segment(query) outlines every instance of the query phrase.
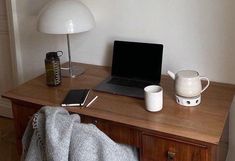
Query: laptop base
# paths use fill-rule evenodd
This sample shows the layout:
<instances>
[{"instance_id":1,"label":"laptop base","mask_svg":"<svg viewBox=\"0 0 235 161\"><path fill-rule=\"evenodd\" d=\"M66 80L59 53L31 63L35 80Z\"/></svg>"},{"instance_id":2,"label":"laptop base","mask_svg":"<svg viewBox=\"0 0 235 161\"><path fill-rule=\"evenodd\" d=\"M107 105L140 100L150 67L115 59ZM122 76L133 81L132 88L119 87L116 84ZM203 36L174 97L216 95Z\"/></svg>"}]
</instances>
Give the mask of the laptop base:
<instances>
[{"instance_id":1,"label":"laptop base","mask_svg":"<svg viewBox=\"0 0 235 161\"><path fill-rule=\"evenodd\" d=\"M145 87L141 88L130 86L126 86L110 83L109 83L112 78L111 76L109 77L103 81L97 86L93 89L95 90L103 92L107 92L108 93L120 95L132 97L143 99L144 97L144 88ZM149 83L148 85L150 85Z\"/></svg>"}]
</instances>

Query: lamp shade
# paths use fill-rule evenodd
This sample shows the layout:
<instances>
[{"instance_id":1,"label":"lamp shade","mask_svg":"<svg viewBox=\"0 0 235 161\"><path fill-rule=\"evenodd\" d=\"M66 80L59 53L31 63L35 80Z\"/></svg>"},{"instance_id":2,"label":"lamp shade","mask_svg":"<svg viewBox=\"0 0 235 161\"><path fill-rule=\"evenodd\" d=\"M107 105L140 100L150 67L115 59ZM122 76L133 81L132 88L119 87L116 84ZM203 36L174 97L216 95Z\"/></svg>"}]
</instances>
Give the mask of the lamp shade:
<instances>
[{"instance_id":1,"label":"lamp shade","mask_svg":"<svg viewBox=\"0 0 235 161\"><path fill-rule=\"evenodd\" d=\"M47 4L41 11L39 14L37 27L38 31L49 34L68 34L84 32L89 30L93 28L95 24L94 18L92 14L86 6L79 1L75 0L53 0Z\"/></svg>"}]
</instances>

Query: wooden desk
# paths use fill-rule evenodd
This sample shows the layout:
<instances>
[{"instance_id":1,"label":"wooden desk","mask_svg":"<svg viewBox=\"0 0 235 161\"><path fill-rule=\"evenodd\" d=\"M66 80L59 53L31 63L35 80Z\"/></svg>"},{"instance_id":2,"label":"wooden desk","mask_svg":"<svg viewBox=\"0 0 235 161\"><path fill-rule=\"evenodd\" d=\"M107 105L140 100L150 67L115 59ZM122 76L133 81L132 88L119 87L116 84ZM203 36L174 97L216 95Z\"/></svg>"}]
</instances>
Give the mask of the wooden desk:
<instances>
[{"instance_id":1,"label":"wooden desk","mask_svg":"<svg viewBox=\"0 0 235 161\"><path fill-rule=\"evenodd\" d=\"M230 107L235 91L235 86L218 83L211 83L210 87L202 94L202 103L196 107L184 107L177 104L174 99L173 80L166 76L162 76L161 84L164 90L164 106L162 111L155 113L147 112L144 107L144 100L98 92L95 93L99 96L96 102L88 108L69 108L68 110L73 113L78 113L82 117L82 121L88 123L93 123L114 140L118 142L133 145L139 148L141 161L224 161L227 154L228 140L228 116ZM12 101L12 105L17 138L18 151L21 152L21 139L28 121L31 115L44 105L59 106L69 89L89 88L93 88L107 76L109 75L109 68L91 65L79 64L87 69L85 74L73 79L67 78L63 78L61 86L55 87L47 87L44 74L23 84L12 90L4 94L3 97L8 98Z\"/></svg>"}]
</instances>

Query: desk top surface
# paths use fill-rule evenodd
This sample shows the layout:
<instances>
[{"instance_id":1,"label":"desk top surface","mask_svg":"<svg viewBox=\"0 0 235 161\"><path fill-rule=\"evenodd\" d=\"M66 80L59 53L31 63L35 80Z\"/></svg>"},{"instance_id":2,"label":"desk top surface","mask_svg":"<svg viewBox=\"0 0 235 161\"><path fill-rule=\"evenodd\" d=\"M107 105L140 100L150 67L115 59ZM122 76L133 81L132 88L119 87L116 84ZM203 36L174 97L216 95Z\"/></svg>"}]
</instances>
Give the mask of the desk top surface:
<instances>
[{"instance_id":1,"label":"desk top surface","mask_svg":"<svg viewBox=\"0 0 235 161\"><path fill-rule=\"evenodd\" d=\"M195 107L186 107L178 105L175 101L174 94L173 80L166 76L162 76L161 82L164 92L163 109L159 112L149 112L145 110L144 100L128 97L99 92L94 92L100 97L88 108L78 108L74 107L68 108L69 111L104 119L133 126L138 128L156 131L169 134L214 144L218 144L229 113L230 106L232 102L235 91L235 86L221 83L212 83L202 95L202 100L201 104ZM41 105L46 105L59 106L67 93L70 89L93 88L103 80L110 74L110 68L92 65L82 64L78 64L86 69L84 74L75 78L62 78L62 84L57 87L48 87L46 84L46 78L44 74L23 84L3 94L3 97L13 100L23 101Z\"/></svg>"}]
</instances>

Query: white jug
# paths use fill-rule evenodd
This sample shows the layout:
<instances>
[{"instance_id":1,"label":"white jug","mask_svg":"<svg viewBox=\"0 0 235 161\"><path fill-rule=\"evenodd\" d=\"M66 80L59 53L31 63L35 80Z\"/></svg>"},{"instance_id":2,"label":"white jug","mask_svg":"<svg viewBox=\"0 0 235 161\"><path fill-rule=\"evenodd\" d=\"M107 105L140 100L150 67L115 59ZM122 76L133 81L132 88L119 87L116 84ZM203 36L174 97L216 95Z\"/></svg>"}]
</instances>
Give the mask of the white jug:
<instances>
[{"instance_id":1,"label":"white jug","mask_svg":"<svg viewBox=\"0 0 235 161\"><path fill-rule=\"evenodd\" d=\"M180 71L175 74L173 72L169 71L167 72L171 78L175 80L174 85L175 83L175 89L176 95L189 98L190 97L194 97L198 96L204 91L207 89L210 83L209 79L206 77L201 77L197 71L189 70L184 70ZM202 87L201 80L205 80L207 81L207 85L202 89Z\"/></svg>"}]
</instances>

